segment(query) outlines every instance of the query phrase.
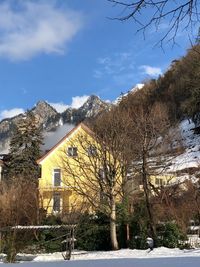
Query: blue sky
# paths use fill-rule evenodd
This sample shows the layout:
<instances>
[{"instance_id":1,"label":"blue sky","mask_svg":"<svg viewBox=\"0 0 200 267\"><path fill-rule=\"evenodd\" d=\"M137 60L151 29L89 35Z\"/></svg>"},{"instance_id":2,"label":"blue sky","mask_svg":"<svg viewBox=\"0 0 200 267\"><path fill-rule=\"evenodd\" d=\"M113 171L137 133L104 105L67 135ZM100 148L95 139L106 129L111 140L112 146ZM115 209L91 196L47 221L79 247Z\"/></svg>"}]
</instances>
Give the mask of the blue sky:
<instances>
[{"instance_id":1,"label":"blue sky","mask_svg":"<svg viewBox=\"0 0 200 267\"><path fill-rule=\"evenodd\" d=\"M158 33L153 27L147 31L144 39L142 34L135 34L137 28L133 21L122 23L108 18L120 14L120 10L106 0L25 0L0 0L0 90L1 94L0 101L0 119L14 115L33 106L40 100L45 100L54 105L57 109L61 111L68 106L78 107L86 100L88 95L95 94L106 100L114 100L121 92L125 92L134 87L134 85L150 78L155 78L166 70L172 60L185 54L186 50L189 46L187 32L180 32L177 38L178 45L172 48L172 44L166 45L163 50L158 46L154 46L168 26L167 22L163 20Z\"/></svg>"}]
</instances>

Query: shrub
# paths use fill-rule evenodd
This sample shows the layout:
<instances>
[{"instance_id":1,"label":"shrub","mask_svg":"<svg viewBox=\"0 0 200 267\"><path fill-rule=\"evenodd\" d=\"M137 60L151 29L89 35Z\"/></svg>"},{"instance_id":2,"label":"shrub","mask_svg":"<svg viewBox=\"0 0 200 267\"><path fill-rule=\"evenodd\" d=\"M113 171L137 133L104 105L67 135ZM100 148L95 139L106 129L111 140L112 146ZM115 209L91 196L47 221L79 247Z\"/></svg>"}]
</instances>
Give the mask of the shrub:
<instances>
[{"instance_id":1,"label":"shrub","mask_svg":"<svg viewBox=\"0 0 200 267\"><path fill-rule=\"evenodd\" d=\"M176 223L172 222L168 222L159 227L159 232L160 240L159 245L161 245L170 248L175 248L181 246L180 241L186 240L186 236L183 233L180 228Z\"/></svg>"},{"instance_id":2,"label":"shrub","mask_svg":"<svg viewBox=\"0 0 200 267\"><path fill-rule=\"evenodd\" d=\"M120 248L127 248L128 244L127 243L127 226L128 224L130 229L130 217L131 217L129 212L128 211L128 206L129 204L127 199L124 199L123 202L117 204L116 209L117 207L117 233L119 245Z\"/></svg>"},{"instance_id":3,"label":"shrub","mask_svg":"<svg viewBox=\"0 0 200 267\"><path fill-rule=\"evenodd\" d=\"M130 238L129 247L132 249L147 249L148 247L146 240L147 240L148 234L148 221L147 217L145 204L144 201L142 201L136 205L134 209L134 211L130 224L131 240Z\"/></svg>"},{"instance_id":4,"label":"shrub","mask_svg":"<svg viewBox=\"0 0 200 267\"><path fill-rule=\"evenodd\" d=\"M104 215L100 213L93 215L85 214L85 215L82 220L77 227L76 232L76 240L77 238L76 246L78 249L91 250L109 250L111 249L110 238L108 218Z\"/></svg>"},{"instance_id":5,"label":"shrub","mask_svg":"<svg viewBox=\"0 0 200 267\"><path fill-rule=\"evenodd\" d=\"M135 229L132 232L132 237L129 243L129 248L134 249L146 249L148 248L147 241L147 229L146 225L138 225L140 224L136 222L132 222L132 226L131 224L132 229Z\"/></svg>"}]
</instances>

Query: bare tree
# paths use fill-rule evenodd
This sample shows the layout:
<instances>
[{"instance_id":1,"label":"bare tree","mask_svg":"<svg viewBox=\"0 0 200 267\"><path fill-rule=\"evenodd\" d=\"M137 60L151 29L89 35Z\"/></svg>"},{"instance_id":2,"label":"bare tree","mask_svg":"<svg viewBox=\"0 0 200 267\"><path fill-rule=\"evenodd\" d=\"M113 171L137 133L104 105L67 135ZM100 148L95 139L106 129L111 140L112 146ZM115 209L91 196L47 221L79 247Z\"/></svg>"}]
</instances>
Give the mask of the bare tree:
<instances>
[{"instance_id":1,"label":"bare tree","mask_svg":"<svg viewBox=\"0 0 200 267\"><path fill-rule=\"evenodd\" d=\"M70 145L70 151L68 151L68 157L66 157L66 151L63 151L62 159L63 163L62 169L65 174L65 183L73 189L80 197L80 202L86 202L90 204L91 210L98 210L109 216L110 222L110 235L112 247L115 250L119 248L117 239L116 222L116 203L121 200L124 190L124 186L126 182L129 159L128 145L127 138L128 138L127 131L128 128L126 123L127 117L120 114L119 116L120 111L116 109L117 110L108 112L98 118L93 125L93 131L88 134L80 133ZM74 155L70 154L73 149L75 150L76 146L78 149Z\"/></svg>"},{"instance_id":2,"label":"bare tree","mask_svg":"<svg viewBox=\"0 0 200 267\"><path fill-rule=\"evenodd\" d=\"M37 189L35 183L27 182L22 179L18 179L17 181L12 183L8 185L4 183L1 183L0 190L0 227L4 229L8 227L8 229L3 237L7 254L7 261L11 262L15 261L15 257L19 249L24 246L26 240L17 240L17 233L16 229L11 230L10 226L16 226L20 224L23 225L29 225L37 223L38 208L38 198Z\"/></svg>"},{"instance_id":3,"label":"bare tree","mask_svg":"<svg viewBox=\"0 0 200 267\"><path fill-rule=\"evenodd\" d=\"M182 1L168 0L126 0L128 1L122 0L107 0L110 2L122 8L122 15L114 19L122 21L126 21L130 19L133 19L135 23L139 25L138 31L142 31L144 34L146 29L154 25L157 31L162 25L164 20L168 25L164 34L160 41L161 46L166 39L175 42L176 37L178 32L185 29L188 30L188 29L193 30L194 26L199 25L199 0L186 0ZM147 16L147 19L144 18L144 12L145 10L149 12L150 16Z\"/></svg>"},{"instance_id":4,"label":"bare tree","mask_svg":"<svg viewBox=\"0 0 200 267\"><path fill-rule=\"evenodd\" d=\"M65 214L62 219L62 221L67 223L70 227L66 236L66 238L64 242L65 244L65 249L66 249L64 253L62 253L64 260L70 260L74 249L76 238L75 239L77 229L81 224L85 213L88 212L88 207L87 203L82 202L77 205L77 200L75 196L73 203L69 203L71 204L71 208L69 213Z\"/></svg>"},{"instance_id":5,"label":"bare tree","mask_svg":"<svg viewBox=\"0 0 200 267\"><path fill-rule=\"evenodd\" d=\"M152 237L156 242L156 238L157 239L155 226L155 222L151 205L151 198L153 187L151 183L150 177L153 175L158 175L158 171L159 167L158 162L160 161L158 153L160 147L164 142L164 137L168 132L170 126L167 112L167 108L162 104L156 102L152 102L150 97L148 88L147 86L146 91L138 92L138 93L128 97L124 104L123 102L121 106L129 111L129 118L133 127L130 130L131 139L132 161L132 169L133 175L137 174L142 180L147 212L149 219L149 226ZM154 164L152 164L154 159L157 162ZM155 164L158 166L155 169Z\"/></svg>"}]
</instances>

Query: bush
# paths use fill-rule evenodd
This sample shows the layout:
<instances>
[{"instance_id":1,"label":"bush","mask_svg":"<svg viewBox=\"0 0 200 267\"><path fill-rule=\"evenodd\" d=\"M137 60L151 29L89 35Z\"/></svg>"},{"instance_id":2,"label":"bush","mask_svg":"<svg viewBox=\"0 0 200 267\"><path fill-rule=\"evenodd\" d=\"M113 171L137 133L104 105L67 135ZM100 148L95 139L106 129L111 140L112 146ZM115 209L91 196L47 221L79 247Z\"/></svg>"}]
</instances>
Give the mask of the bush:
<instances>
[{"instance_id":1,"label":"bush","mask_svg":"<svg viewBox=\"0 0 200 267\"><path fill-rule=\"evenodd\" d=\"M146 225L139 225L139 223L137 222L132 222L132 226L131 224L132 230L132 237L129 243L129 248L134 249L146 249L148 248L147 239L147 229Z\"/></svg>"},{"instance_id":2,"label":"bush","mask_svg":"<svg viewBox=\"0 0 200 267\"><path fill-rule=\"evenodd\" d=\"M129 204L127 199L124 199L123 202L117 204L116 208L117 214L117 235L120 249L121 248L127 248L128 244L127 243L127 225L130 225L130 215L128 211L128 206Z\"/></svg>"},{"instance_id":3,"label":"bush","mask_svg":"<svg viewBox=\"0 0 200 267\"><path fill-rule=\"evenodd\" d=\"M110 240L109 223L108 218L104 215L100 213L99 213L95 215L93 215L85 214L82 221L81 222L77 227L76 232L76 240L77 238L76 246L78 249L91 250L110 250L111 248Z\"/></svg>"},{"instance_id":4,"label":"bush","mask_svg":"<svg viewBox=\"0 0 200 267\"><path fill-rule=\"evenodd\" d=\"M60 225L62 224L62 220L61 220L60 216L52 215L45 217L41 223L43 225Z\"/></svg>"},{"instance_id":5,"label":"bush","mask_svg":"<svg viewBox=\"0 0 200 267\"><path fill-rule=\"evenodd\" d=\"M22 252L28 247L33 245L32 244L34 243L35 239L34 234L30 231L19 231L12 230L5 232L2 237L1 244L1 249L3 253L7 254L6 261L9 262L15 262L17 253Z\"/></svg>"},{"instance_id":6,"label":"bush","mask_svg":"<svg viewBox=\"0 0 200 267\"><path fill-rule=\"evenodd\" d=\"M159 236L160 238L159 245L164 246L170 248L174 248L182 246L180 241L186 240L186 237L181 230L179 226L175 223L171 222L168 222L159 227L158 232L159 230Z\"/></svg>"},{"instance_id":7,"label":"bush","mask_svg":"<svg viewBox=\"0 0 200 267\"><path fill-rule=\"evenodd\" d=\"M146 209L144 201L141 201L141 202L136 205L135 204L133 216L131 220L130 225L131 238L129 244L129 248L134 249L147 249L148 247L146 240L147 240L148 234L148 221L147 217L148 217L146 213Z\"/></svg>"},{"instance_id":8,"label":"bush","mask_svg":"<svg viewBox=\"0 0 200 267\"><path fill-rule=\"evenodd\" d=\"M62 251L62 242L65 238L66 230L62 229L58 229L54 230L50 229L42 230L39 236L40 242L39 240L40 246L43 249L48 253L56 252L58 251ZM62 223L60 216L59 216L52 215L47 217L42 221L42 225L61 225Z\"/></svg>"}]
</instances>

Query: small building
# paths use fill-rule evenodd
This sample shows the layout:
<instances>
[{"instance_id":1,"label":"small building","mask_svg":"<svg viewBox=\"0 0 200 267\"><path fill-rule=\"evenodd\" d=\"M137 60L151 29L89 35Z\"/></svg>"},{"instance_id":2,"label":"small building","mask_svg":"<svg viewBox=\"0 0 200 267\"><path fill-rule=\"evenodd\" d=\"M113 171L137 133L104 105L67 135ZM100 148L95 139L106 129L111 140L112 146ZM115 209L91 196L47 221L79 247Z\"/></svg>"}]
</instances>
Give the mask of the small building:
<instances>
[{"instance_id":1,"label":"small building","mask_svg":"<svg viewBox=\"0 0 200 267\"><path fill-rule=\"evenodd\" d=\"M157 175L152 175L151 174L150 179L151 185L152 183L155 187L159 187L168 186L175 183L177 178L174 174L161 174Z\"/></svg>"}]
</instances>

